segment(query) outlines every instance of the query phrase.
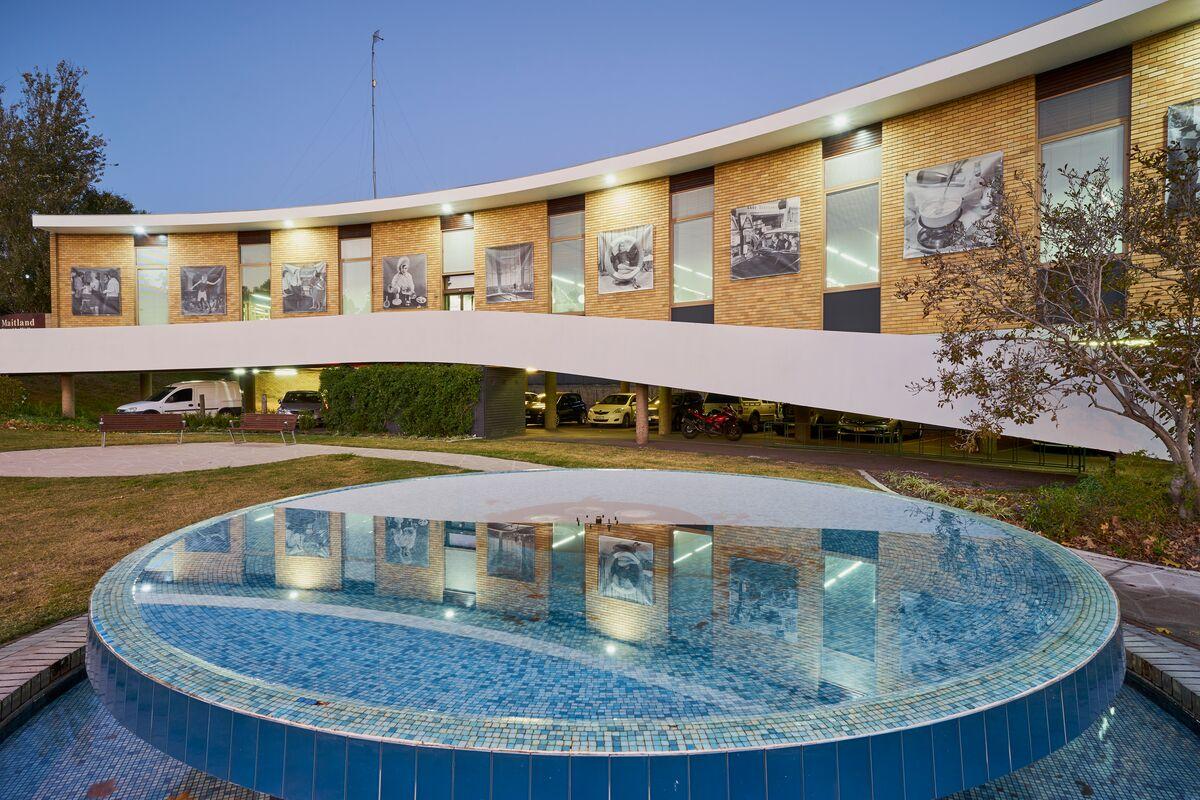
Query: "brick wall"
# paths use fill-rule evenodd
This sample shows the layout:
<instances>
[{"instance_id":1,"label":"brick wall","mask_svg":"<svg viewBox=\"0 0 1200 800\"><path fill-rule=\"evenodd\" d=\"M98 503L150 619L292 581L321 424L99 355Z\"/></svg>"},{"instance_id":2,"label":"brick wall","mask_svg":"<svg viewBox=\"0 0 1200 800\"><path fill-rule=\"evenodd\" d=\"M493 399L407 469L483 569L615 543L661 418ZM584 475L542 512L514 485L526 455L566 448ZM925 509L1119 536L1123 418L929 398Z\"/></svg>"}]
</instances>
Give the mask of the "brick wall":
<instances>
[{"instance_id":1,"label":"brick wall","mask_svg":"<svg viewBox=\"0 0 1200 800\"><path fill-rule=\"evenodd\" d=\"M1004 151L1004 174L1008 187L1015 187L1016 175L1033 176L1037 168L1036 109L1034 95L1034 79L1029 77L977 94L885 121L883 127L881 195L881 250L880 259L881 325L883 333L924 333L938 331L937 321L922 318L919 301L902 302L894 296L900 279L918 274L923 268L920 258L904 259L904 174L908 172L998 150Z\"/></svg>"},{"instance_id":2,"label":"brick wall","mask_svg":"<svg viewBox=\"0 0 1200 800\"><path fill-rule=\"evenodd\" d=\"M239 254L236 232L170 234L167 238L168 252L168 274L169 324L222 321L235 321L241 318ZM224 266L226 270L226 315L185 316L181 309L181 266Z\"/></svg>"},{"instance_id":3,"label":"brick wall","mask_svg":"<svg viewBox=\"0 0 1200 800\"><path fill-rule=\"evenodd\" d=\"M1131 144L1145 149L1162 147L1165 143L1165 117L1168 106L1200 98L1200 23L1194 23L1158 35L1134 44L1132 50Z\"/></svg>"},{"instance_id":4,"label":"brick wall","mask_svg":"<svg viewBox=\"0 0 1200 800\"><path fill-rule=\"evenodd\" d=\"M304 263L325 261L327 270L327 296L326 315L340 313L341 301L338 231L336 227L274 230L271 234L272 280L272 318L317 316L321 313L308 313L284 314L282 305L283 291L282 268L284 263Z\"/></svg>"},{"instance_id":5,"label":"brick wall","mask_svg":"<svg viewBox=\"0 0 1200 800\"><path fill-rule=\"evenodd\" d=\"M550 309L548 231L547 209L544 201L517 206L481 211L474 214L475 245L475 301L477 309L548 313ZM485 252L486 248L523 243L533 243L534 299L530 301L487 303L486 295L486 263Z\"/></svg>"},{"instance_id":6,"label":"brick wall","mask_svg":"<svg viewBox=\"0 0 1200 800\"><path fill-rule=\"evenodd\" d=\"M441 310L443 290L441 235L440 225L437 217L374 223L371 228L372 236L372 307L375 312L383 311L382 277L384 257L420 254L426 255L428 308ZM420 309L395 309L399 311L411 311Z\"/></svg>"},{"instance_id":7,"label":"brick wall","mask_svg":"<svg viewBox=\"0 0 1200 800\"><path fill-rule=\"evenodd\" d=\"M133 235L83 235L63 235L58 237L58 272L55 295L59 300L59 318L61 327L124 325L136 325L136 283ZM119 316L76 316L72 314L71 270L75 267L92 268L120 268L121 298L121 312Z\"/></svg>"},{"instance_id":8,"label":"brick wall","mask_svg":"<svg viewBox=\"0 0 1200 800\"><path fill-rule=\"evenodd\" d=\"M586 198L585 221L585 311L586 315L666 320L670 318L670 249L669 182L667 177L589 193ZM649 223L654 226L654 288L601 295L598 292L597 237L602 232Z\"/></svg>"},{"instance_id":9,"label":"brick wall","mask_svg":"<svg viewBox=\"0 0 1200 800\"><path fill-rule=\"evenodd\" d=\"M779 327L820 328L823 279L823 196L821 144L816 141L717 166L715 171L714 214L713 287L716 323ZM730 214L732 208L800 196L801 225L800 240L801 272L796 274L731 281Z\"/></svg>"}]
</instances>

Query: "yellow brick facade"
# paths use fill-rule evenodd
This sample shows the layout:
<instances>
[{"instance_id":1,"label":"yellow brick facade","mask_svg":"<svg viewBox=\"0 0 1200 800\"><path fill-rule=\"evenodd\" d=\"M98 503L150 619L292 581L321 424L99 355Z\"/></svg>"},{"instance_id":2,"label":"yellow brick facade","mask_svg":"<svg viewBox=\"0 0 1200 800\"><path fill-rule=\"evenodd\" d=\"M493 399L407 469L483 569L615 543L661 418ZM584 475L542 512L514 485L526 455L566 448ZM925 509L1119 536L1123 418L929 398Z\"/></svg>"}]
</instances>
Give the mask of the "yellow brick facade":
<instances>
[{"instance_id":1,"label":"yellow brick facade","mask_svg":"<svg viewBox=\"0 0 1200 800\"><path fill-rule=\"evenodd\" d=\"M1034 78L1030 77L971 96L889 120L883 123L882 170L880 185L881 228L880 277L881 301L881 330L886 333L924 333L938 330L937 321L923 318L919 301L902 302L895 297L898 281L918 274L924 269L920 258L904 259L904 177L907 172L996 151L1004 151L1004 178L1014 188L1016 177L1032 177L1037 171L1037 134Z\"/></svg>"},{"instance_id":2,"label":"yellow brick facade","mask_svg":"<svg viewBox=\"0 0 1200 800\"><path fill-rule=\"evenodd\" d=\"M327 301L325 314L339 314L341 309L339 246L337 227L274 230L271 234L271 248L272 268L271 272L272 304L272 318L317 316L324 315L320 312L284 314L282 301L283 295L282 267L286 263L308 263L322 261L326 262L327 276Z\"/></svg>"},{"instance_id":3,"label":"yellow brick facade","mask_svg":"<svg viewBox=\"0 0 1200 800\"><path fill-rule=\"evenodd\" d=\"M439 218L434 217L417 219L392 221L373 224L371 229L372 243L372 310L378 312L383 311L383 257L423 254L426 258L427 308L442 309L443 282L442 268L441 233ZM393 310L409 312L420 309L407 308Z\"/></svg>"},{"instance_id":4,"label":"yellow brick facade","mask_svg":"<svg viewBox=\"0 0 1200 800\"><path fill-rule=\"evenodd\" d=\"M235 321L241 319L240 277L237 236L236 232L172 234L167 237L168 255L168 278L169 324L223 321ZM185 316L181 309L181 268L187 266L224 266L226 270L226 313L222 315Z\"/></svg>"},{"instance_id":5,"label":"yellow brick facade","mask_svg":"<svg viewBox=\"0 0 1200 800\"><path fill-rule=\"evenodd\" d=\"M548 313L550 309L550 291L547 206L543 201L511 207L480 211L474 214L475 246L475 301L476 309ZM487 248L525 243L533 243L534 299L527 301L488 303L486 296L486 264L485 253Z\"/></svg>"},{"instance_id":6,"label":"yellow brick facade","mask_svg":"<svg viewBox=\"0 0 1200 800\"><path fill-rule=\"evenodd\" d=\"M817 140L714 166L713 302L716 323L821 329L825 265L822 142ZM923 333L937 331L937 320L923 319L918 302L903 303L894 297L898 282L921 272L921 260L903 258L904 176L907 172L1002 149L1006 181L1035 174L1038 167L1035 78L1031 76L979 93L883 121L880 191L880 264L881 330L886 333ZM671 236L669 179L661 178L590 192L585 199L585 314L663 320L671 317ZM550 260L546 203L540 202L475 212L475 302L478 309L542 313L550 312ZM132 235L54 235L51 250L53 323L64 326L136 324L136 287ZM1161 147L1167 106L1200 98L1200 22L1133 43L1130 144L1144 148ZM240 275L235 232L169 235L171 323L240 318ZM731 281L729 212L736 207L797 196L801 199L800 274ZM427 256L428 308L443 308L442 235L437 216L372 224L372 308L382 312L382 260L384 256L423 253ZM645 224L654 227L655 277L653 289L599 295L596 236L605 231ZM327 314L341 313L337 228L272 230L272 317L282 318L282 264L290 262L327 262ZM535 297L530 301L489 304L486 299L485 249L526 242L534 245ZM122 275L122 309L119 317L76 317L71 314L70 268L74 266L119 268ZM179 312L179 266L226 264L229 312L223 317L185 318Z\"/></svg>"},{"instance_id":7,"label":"yellow brick facade","mask_svg":"<svg viewBox=\"0 0 1200 800\"><path fill-rule=\"evenodd\" d=\"M821 142L813 141L785 149L716 166L714 179L714 236L713 269L714 312L715 323L800 328L821 328L823 276L823 196ZM800 244L801 268L799 274L774 276L731 281L731 211L735 208L799 196L801 219Z\"/></svg>"}]
</instances>

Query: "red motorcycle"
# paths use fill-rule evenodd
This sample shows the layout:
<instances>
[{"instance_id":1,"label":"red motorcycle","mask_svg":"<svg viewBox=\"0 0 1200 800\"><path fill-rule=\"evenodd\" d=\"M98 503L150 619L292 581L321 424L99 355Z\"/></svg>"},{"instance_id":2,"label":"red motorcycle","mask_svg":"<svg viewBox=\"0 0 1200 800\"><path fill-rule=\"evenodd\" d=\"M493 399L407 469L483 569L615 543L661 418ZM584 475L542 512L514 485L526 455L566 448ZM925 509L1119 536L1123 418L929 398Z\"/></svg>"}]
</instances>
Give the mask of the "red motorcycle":
<instances>
[{"instance_id":1,"label":"red motorcycle","mask_svg":"<svg viewBox=\"0 0 1200 800\"><path fill-rule=\"evenodd\" d=\"M722 408L711 411L706 414L692 408L687 409L681 424L681 432L686 439L694 439L702 432L710 436L722 436L731 441L738 441L742 436L743 432L741 424L736 412L729 404Z\"/></svg>"}]
</instances>

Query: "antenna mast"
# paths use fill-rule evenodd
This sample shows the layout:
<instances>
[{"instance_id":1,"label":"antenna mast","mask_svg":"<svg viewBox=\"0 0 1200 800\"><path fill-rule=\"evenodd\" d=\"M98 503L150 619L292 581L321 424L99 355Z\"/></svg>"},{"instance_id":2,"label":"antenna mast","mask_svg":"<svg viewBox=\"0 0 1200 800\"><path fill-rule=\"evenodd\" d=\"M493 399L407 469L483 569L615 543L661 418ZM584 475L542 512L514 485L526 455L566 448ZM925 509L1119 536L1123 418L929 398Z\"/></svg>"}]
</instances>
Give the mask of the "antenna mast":
<instances>
[{"instance_id":1,"label":"antenna mast","mask_svg":"<svg viewBox=\"0 0 1200 800\"><path fill-rule=\"evenodd\" d=\"M375 105L375 91L376 87L375 68L375 46L377 41L384 41L379 30L375 30L372 35L371 42L371 170L373 198L377 198L376 160Z\"/></svg>"}]
</instances>

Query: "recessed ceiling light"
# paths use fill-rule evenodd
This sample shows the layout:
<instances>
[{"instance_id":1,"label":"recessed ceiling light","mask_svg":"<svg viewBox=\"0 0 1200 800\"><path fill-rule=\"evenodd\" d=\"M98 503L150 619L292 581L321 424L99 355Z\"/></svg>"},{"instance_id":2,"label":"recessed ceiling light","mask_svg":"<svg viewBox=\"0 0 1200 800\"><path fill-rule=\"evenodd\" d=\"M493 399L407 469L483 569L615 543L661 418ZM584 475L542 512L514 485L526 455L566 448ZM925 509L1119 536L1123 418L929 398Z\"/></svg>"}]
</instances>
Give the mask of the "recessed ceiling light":
<instances>
[{"instance_id":1,"label":"recessed ceiling light","mask_svg":"<svg viewBox=\"0 0 1200 800\"><path fill-rule=\"evenodd\" d=\"M284 228L293 228L295 224L293 220L288 219L283 221Z\"/></svg>"},{"instance_id":2,"label":"recessed ceiling light","mask_svg":"<svg viewBox=\"0 0 1200 800\"><path fill-rule=\"evenodd\" d=\"M441 206L441 210L443 214L448 214L452 213L453 209L452 205L448 203L443 203Z\"/></svg>"},{"instance_id":3,"label":"recessed ceiling light","mask_svg":"<svg viewBox=\"0 0 1200 800\"><path fill-rule=\"evenodd\" d=\"M605 184L609 186L614 186L617 182L617 177L613 174L605 174L604 178Z\"/></svg>"},{"instance_id":4,"label":"recessed ceiling light","mask_svg":"<svg viewBox=\"0 0 1200 800\"><path fill-rule=\"evenodd\" d=\"M147 232L143 226L136 226L134 229L135 234L143 235Z\"/></svg>"},{"instance_id":5,"label":"recessed ceiling light","mask_svg":"<svg viewBox=\"0 0 1200 800\"><path fill-rule=\"evenodd\" d=\"M832 124L836 130L844 130L849 124L849 120L846 114L835 114L832 119Z\"/></svg>"}]
</instances>

